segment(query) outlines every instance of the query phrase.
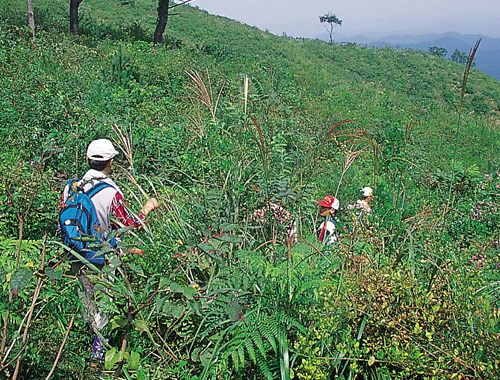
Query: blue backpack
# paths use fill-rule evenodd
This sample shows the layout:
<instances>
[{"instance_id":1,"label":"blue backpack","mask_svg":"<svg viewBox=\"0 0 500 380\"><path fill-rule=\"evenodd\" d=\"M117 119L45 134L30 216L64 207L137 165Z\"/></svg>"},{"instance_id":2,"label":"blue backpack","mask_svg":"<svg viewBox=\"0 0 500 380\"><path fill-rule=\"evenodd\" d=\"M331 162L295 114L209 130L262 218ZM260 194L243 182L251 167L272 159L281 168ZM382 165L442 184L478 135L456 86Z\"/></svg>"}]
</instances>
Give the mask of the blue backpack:
<instances>
[{"instance_id":1,"label":"blue backpack","mask_svg":"<svg viewBox=\"0 0 500 380\"><path fill-rule=\"evenodd\" d=\"M96 184L86 191L83 191L83 185L78 187L79 179L74 179L69 182L68 198L62 207L59 216L59 223L62 233L63 243L80 254L93 264L104 264L105 259L104 255L97 253L95 247L95 243L102 239L99 229L99 223L94 205L91 198L105 188L113 186L105 182L101 181Z\"/></svg>"}]
</instances>

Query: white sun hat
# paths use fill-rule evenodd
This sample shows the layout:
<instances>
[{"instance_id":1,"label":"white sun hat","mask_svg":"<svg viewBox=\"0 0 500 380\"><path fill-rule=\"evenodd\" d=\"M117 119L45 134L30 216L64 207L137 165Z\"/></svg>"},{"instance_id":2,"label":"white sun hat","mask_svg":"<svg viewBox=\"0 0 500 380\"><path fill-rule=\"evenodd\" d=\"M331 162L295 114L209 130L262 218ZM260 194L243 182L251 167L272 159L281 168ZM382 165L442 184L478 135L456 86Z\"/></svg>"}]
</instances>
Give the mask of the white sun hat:
<instances>
[{"instance_id":1,"label":"white sun hat","mask_svg":"<svg viewBox=\"0 0 500 380\"><path fill-rule=\"evenodd\" d=\"M370 187L364 187L361 191L363 192L363 196L365 197L369 197L373 196L373 189Z\"/></svg>"},{"instance_id":2,"label":"white sun hat","mask_svg":"<svg viewBox=\"0 0 500 380\"><path fill-rule=\"evenodd\" d=\"M99 139L91 142L88 147L87 152L87 158L98 161L107 161L115 157L119 152L115 150L114 146L109 140L105 139Z\"/></svg>"}]
</instances>

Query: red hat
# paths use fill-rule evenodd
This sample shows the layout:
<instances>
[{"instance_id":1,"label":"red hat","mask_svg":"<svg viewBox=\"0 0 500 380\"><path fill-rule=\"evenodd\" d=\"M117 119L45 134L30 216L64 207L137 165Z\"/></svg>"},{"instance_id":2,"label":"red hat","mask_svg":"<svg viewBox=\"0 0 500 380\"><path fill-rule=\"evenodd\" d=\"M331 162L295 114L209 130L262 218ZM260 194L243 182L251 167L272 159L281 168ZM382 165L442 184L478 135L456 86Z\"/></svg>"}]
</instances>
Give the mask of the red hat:
<instances>
[{"instance_id":1,"label":"red hat","mask_svg":"<svg viewBox=\"0 0 500 380\"><path fill-rule=\"evenodd\" d=\"M321 206L336 209L334 210L338 210L340 205L340 203L338 199L333 196L329 195L322 200L318 201L318 204Z\"/></svg>"}]
</instances>

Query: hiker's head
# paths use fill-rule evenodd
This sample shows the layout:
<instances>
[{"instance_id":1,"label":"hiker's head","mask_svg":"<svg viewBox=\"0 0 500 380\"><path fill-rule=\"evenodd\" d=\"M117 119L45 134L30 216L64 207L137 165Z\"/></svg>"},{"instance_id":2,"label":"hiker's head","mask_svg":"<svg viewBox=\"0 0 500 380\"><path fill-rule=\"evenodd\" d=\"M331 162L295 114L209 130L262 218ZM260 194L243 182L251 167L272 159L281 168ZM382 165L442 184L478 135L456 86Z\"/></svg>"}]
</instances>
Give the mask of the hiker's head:
<instances>
[{"instance_id":1,"label":"hiker's head","mask_svg":"<svg viewBox=\"0 0 500 380\"><path fill-rule=\"evenodd\" d=\"M320 206L320 214L323 216L327 216L328 213L334 214L338 211L340 204L339 200L336 197L329 195L322 200L318 201L318 203Z\"/></svg>"},{"instance_id":2,"label":"hiker's head","mask_svg":"<svg viewBox=\"0 0 500 380\"><path fill-rule=\"evenodd\" d=\"M119 153L115 149L113 145L110 140L104 139L99 139L91 142L88 147L87 152L87 161L91 169L97 170L103 172L106 174L110 171L113 158Z\"/></svg>"},{"instance_id":3,"label":"hiker's head","mask_svg":"<svg viewBox=\"0 0 500 380\"><path fill-rule=\"evenodd\" d=\"M361 190L363 193L363 197L365 201L369 202L372 200L373 196L373 189L370 187L365 187Z\"/></svg>"},{"instance_id":4,"label":"hiker's head","mask_svg":"<svg viewBox=\"0 0 500 380\"><path fill-rule=\"evenodd\" d=\"M108 167L111 168L111 165L113 160L101 161L87 159L90 169L93 169L99 171L105 171Z\"/></svg>"}]
</instances>

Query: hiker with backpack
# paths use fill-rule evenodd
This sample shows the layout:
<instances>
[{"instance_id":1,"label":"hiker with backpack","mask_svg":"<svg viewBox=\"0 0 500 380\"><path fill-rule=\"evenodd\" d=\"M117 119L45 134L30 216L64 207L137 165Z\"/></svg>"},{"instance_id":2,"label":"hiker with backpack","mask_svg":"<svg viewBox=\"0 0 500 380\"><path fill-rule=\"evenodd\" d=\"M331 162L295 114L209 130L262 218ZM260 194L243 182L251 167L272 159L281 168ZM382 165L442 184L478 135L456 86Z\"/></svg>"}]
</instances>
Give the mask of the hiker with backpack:
<instances>
[{"instance_id":1,"label":"hiker with backpack","mask_svg":"<svg viewBox=\"0 0 500 380\"><path fill-rule=\"evenodd\" d=\"M82 179L72 179L65 188L61 197L59 221L63 237L64 244L77 254L98 268L102 267L106 262L106 257L95 246L94 242L86 240L106 240L112 230L122 227L130 227L139 228L151 211L159 207L158 201L154 198L149 199L144 205L136 218L128 209L123 194L119 187L108 177L112 167L114 157L119 153L108 139L100 139L90 142L87 151L87 162L90 168ZM99 331L106 326L108 319L105 313L101 312L95 303L93 286L82 269L86 263L71 254L72 270L79 280L83 287L83 291L79 291L79 296L84 306L83 317L94 329ZM92 355L92 359L103 360L104 346L96 333L94 340ZM107 242L116 249L118 243L115 238Z\"/></svg>"},{"instance_id":2,"label":"hiker with backpack","mask_svg":"<svg viewBox=\"0 0 500 380\"><path fill-rule=\"evenodd\" d=\"M97 236L104 239L108 236L112 229L123 227L130 227L139 228L148 214L159 206L158 201L154 198L149 199L144 205L136 217L127 210L123 194L119 188L108 176L111 170L114 157L119 153L108 139L100 139L90 142L87 151L87 162L90 168L81 180L72 180L65 188L61 197L60 208L61 208L60 221L64 243L83 255L91 263L101 265L105 263L105 258L86 248L86 244L80 241L71 239L72 237L91 236ZM74 261L72 267L75 274L84 265L81 261ZM116 247L116 242L112 240L111 245Z\"/></svg>"}]
</instances>

